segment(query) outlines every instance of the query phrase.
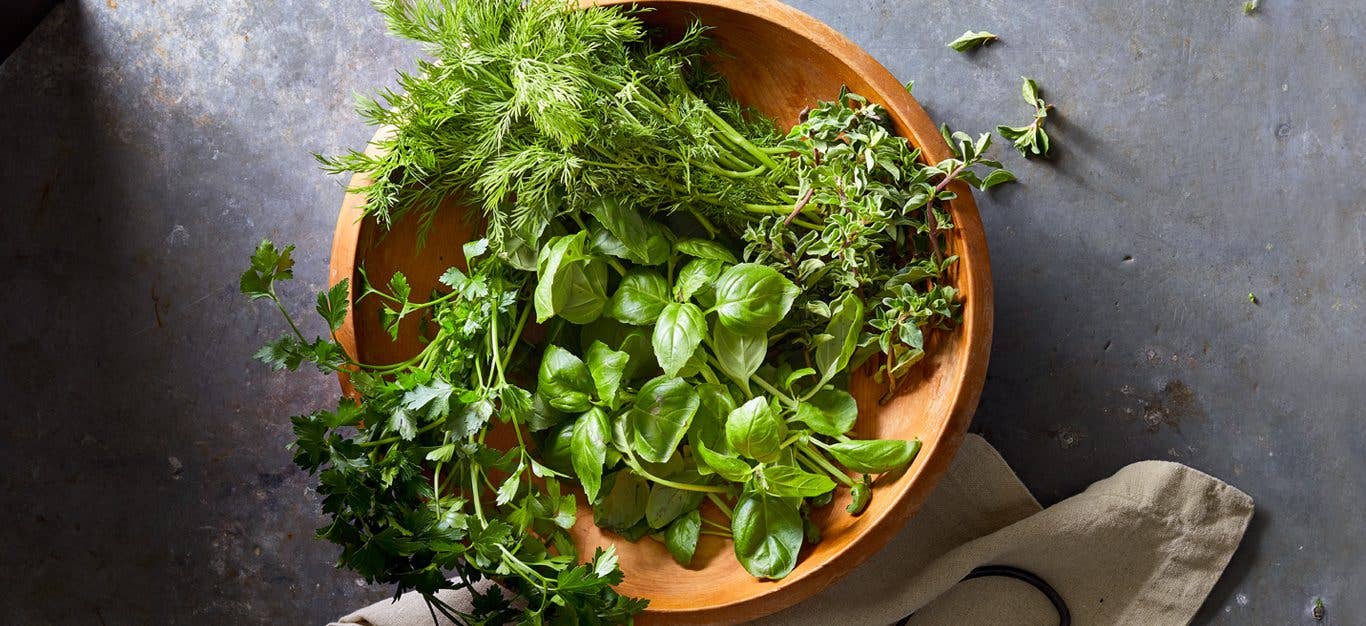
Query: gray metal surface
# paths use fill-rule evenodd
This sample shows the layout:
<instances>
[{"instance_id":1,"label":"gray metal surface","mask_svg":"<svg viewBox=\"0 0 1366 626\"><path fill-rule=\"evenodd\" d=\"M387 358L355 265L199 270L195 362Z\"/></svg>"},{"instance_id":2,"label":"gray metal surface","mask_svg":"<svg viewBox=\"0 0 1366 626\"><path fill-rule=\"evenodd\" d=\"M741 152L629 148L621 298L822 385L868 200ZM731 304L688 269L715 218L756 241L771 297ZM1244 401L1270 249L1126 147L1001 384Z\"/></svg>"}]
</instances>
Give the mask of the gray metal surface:
<instances>
[{"instance_id":1,"label":"gray metal surface","mask_svg":"<svg viewBox=\"0 0 1366 626\"><path fill-rule=\"evenodd\" d=\"M993 362L975 429L987 435L1044 502L1056 501L1134 460L1154 458L1183 462L1226 479L1257 500L1256 520L1198 621L1213 623L1305 623L1314 597L1324 598L1329 623L1366 623L1366 478L1362 407L1366 405L1366 208L1362 206L1366 86L1366 4L1352 0L1306 3L1269 0L1251 17L1234 1L963 2L799 0L794 4L843 31L908 81L934 118L971 132L1028 120L1018 76L1035 76L1057 111L1048 121L1058 154L1048 163L1001 152L1025 182L979 196L992 248L998 309ZM284 330L279 316L236 297L235 279L251 246L263 237L299 244L298 283L287 290L291 305L307 311L312 290L322 286L342 181L319 174L308 153L360 145L371 133L350 112L351 96L387 82L411 51L381 35L381 24L362 0L205 3L187 0L68 0L0 68L0 287L9 308L0 332L0 614L8 624L317 623L386 594L329 567L335 551L312 540L318 501L289 460L287 415L332 400L335 382L318 375L276 376L248 360L257 343ZM966 56L942 45L967 28L994 30L1005 42Z\"/></svg>"}]
</instances>

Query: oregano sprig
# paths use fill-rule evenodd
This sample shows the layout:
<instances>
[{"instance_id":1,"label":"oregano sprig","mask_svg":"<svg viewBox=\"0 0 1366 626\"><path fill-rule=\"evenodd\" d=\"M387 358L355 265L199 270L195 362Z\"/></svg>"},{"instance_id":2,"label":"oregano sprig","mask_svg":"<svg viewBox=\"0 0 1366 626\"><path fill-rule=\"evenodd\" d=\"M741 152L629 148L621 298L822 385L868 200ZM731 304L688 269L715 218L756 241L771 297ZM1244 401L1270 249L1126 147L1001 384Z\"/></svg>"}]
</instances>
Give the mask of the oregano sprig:
<instances>
[{"instance_id":1,"label":"oregano sprig","mask_svg":"<svg viewBox=\"0 0 1366 626\"><path fill-rule=\"evenodd\" d=\"M1052 105L1047 104L1040 96L1040 92L1035 81L1027 77L1023 77L1022 96L1026 103L1035 108L1033 120L1025 126L1013 127L1002 125L997 127L997 132L1004 138L1013 142L1014 147L1025 157L1038 156L1047 157L1051 149L1050 138L1044 128L1044 122Z\"/></svg>"}]
</instances>

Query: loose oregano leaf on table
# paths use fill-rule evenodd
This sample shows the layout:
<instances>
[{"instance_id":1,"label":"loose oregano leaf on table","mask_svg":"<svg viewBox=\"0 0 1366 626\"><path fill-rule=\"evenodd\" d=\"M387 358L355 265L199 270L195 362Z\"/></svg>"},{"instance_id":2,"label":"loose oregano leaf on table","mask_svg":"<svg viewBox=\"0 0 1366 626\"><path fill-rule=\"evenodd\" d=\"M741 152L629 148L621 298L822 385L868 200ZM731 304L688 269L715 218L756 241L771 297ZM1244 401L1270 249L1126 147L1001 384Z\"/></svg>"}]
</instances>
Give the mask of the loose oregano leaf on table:
<instances>
[{"instance_id":1,"label":"loose oregano leaf on table","mask_svg":"<svg viewBox=\"0 0 1366 626\"><path fill-rule=\"evenodd\" d=\"M998 36L986 31L976 31L968 30L957 38L948 44L948 47L960 52L966 52L999 40Z\"/></svg>"}]
</instances>

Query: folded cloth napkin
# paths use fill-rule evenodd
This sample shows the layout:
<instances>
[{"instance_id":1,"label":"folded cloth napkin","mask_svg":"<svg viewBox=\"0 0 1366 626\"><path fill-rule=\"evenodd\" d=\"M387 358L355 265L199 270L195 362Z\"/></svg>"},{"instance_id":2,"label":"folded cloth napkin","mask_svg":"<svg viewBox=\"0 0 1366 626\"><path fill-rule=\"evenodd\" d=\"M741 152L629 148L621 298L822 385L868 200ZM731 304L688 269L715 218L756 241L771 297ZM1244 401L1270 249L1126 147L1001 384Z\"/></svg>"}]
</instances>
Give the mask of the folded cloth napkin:
<instances>
[{"instance_id":1,"label":"folded cloth napkin","mask_svg":"<svg viewBox=\"0 0 1366 626\"><path fill-rule=\"evenodd\" d=\"M800 604L756 622L771 626L795 624L887 625L910 617L908 624L1058 624L1059 614L1047 597L1025 581L1001 577L963 578L980 565L1010 566L1030 572L1050 584L1067 605L1074 624L1185 624L1193 617L1238 546L1254 509L1248 495L1210 476L1180 464L1160 461L1136 462L1074 496L1043 510L998 453L982 437L968 435L949 471L921 509L883 550L829 587ZM346 616L331 626L430 626L431 617L419 595L408 594L395 601L385 600ZM448 591L441 598L457 608L469 607L465 594Z\"/></svg>"}]
</instances>

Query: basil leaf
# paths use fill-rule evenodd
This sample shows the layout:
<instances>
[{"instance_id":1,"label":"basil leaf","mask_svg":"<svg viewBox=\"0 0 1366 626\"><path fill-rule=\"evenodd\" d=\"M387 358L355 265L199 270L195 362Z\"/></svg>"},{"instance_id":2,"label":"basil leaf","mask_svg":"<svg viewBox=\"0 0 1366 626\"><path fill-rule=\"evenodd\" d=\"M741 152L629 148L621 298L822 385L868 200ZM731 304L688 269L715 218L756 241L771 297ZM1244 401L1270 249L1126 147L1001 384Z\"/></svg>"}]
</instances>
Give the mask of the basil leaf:
<instances>
[{"instance_id":1,"label":"basil leaf","mask_svg":"<svg viewBox=\"0 0 1366 626\"><path fill-rule=\"evenodd\" d=\"M772 465L762 467L763 484L767 493L780 497L815 497L832 491L836 485L834 481L827 476L811 473L786 465Z\"/></svg>"},{"instance_id":2,"label":"basil leaf","mask_svg":"<svg viewBox=\"0 0 1366 626\"><path fill-rule=\"evenodd\" d=\"M679 477L688 470L683 455L676 454L666 461L659 463L647 461L641 461L642 468L651 475L666 479L673 479Z\"/></svg>"},{"instance_id":3,"label":"basil leaf","mask_svg":"<svg viewBox=\"0 0 1366 626\"><path fill-rule=\"evenodd\" d=\"M606 414L600 409L595 407L579 417L573 425L571 443L571 459L573 472L578 478L590 503L596 501L601 484L607 444L610 438L610 427Z\"/></svg>"},{"instance_id":4,"label":"basil leaf","mask_svg":"<svg viewBox=\"0 0 1366 626\"><path fill-rule=\"evenodd\" d=\"M633 260L630 252L621 241L614 236L611 232L600 226L592 226L590 230L590 247L599 253L629 260Z\"/></svg>"},{"instance_id":5,"label":"basil leaf","mask_svg":"<svg viewBox=\"0 0 1366 626\"><path fill-rule=\"evenodd\" d=\"M594 391L592 378L587 367L578 357L566 350L552 344L546 348L539 370L537 392L554 408L570 412L584 412L591 406L591 395Z\"/></svg>"},{"instance_id":6,"label":"basil leaf","mask_svg":"<svg viewBox=\"0 0 1366 626\"><path fill-rule=\"evenodd\" d=\"M623 206L614 198L604 196L598 202L589 204L587 210L626 250L628 259L642 265L659 265L668 260L670 245L664 228L656 223L648 222L636 210Z\"/></svg>"},{"instance_id":7,"label":"basil leaf","mask_svg":"<svg viewBox=\"0 0 1366 626\"><path fill-rule=\"evenodd\" d=\"M631 270L622 280L607 306L607 314L613 318L632 325L650 325L655 323L664 307L671 302L667 283L664 278L655 272L643 270Z\"/></svg>"},{"instance_id":8,"label":"basil leaf","mask_svg":"<svg viewBox=\"0 0 1366 626\"><path fill-rule=\"evenodd\" d=\"M736 557L749 574L757 578L781 579L794 569L803 539L802 522L796 507L785 500L757 493L751 493L741 498L734 509L732 523L733 545Z\"/></svg>"},{"instance_id":9,"label":"basil leaf","mask_svg":"<svg viewBox=\"0 0 1366 626\"><path fill-rule=\"evenodd\" d=\"M783 385L785 388L791 390L795 382L808 376L813 376L817 373L813 368L805 367L790 373L784 378Z\"/></svg>"},{"instance_id":10,"label":"basil leaf","mask_svg":"<svg viewBox=\"0 0 1366 626\"><path fill-rule=\"evenodd\" d=\"M736 406L728 390L720 384L702 383L694 386L699 398L699 407L688 433L688 439L694 450L704 443L709 449L724 453L730 449L725 437L725 423L729 414ZM700 466L699 471L705 470Z\"/></svg>"},{"instance_id":11,"label":"basil leaf","mask_svg":"<svg viewBox=\"0 0 1366 626\"><path fill-rule=\"evenodd\" d=\"M720 261L705 259L695 259L690 261L680 269L674 285L674 296L677 301L685 302L715 282L721 271L722 265Z\"/></svg>"},{"instance_id":12,"label":"basil leaf","mask_svg":"<svg viewBox=\"0 0 1366 626\"><path fill-rule=\"evenodd\" d=\"M632 446L643 460L661 464L669 460L684 437L699 406L699 397L689 384L682 379L661 376L649 381L642 386L635 399L634 409L629 413Z\"/></svg>"},{"instance_id":13,"label":"basil leaf","mask_svg":"<svg viewBox=\"0 0 1366 626\"><path fill-rule=\"evenodd\" d=\"M625 455L632 450L631 443L631 426L630 411L616 416L611 420L612 434L612 444L614 449L621 455Z\"/></svg>"},{"instance_id":14,"label":"basil leaf","mask_svg":"<svg viewBox=\"0 0 1366 626\"><path fill-rule=\"evenodd\" d=\"M866 473L883 473L901 469L909 465L921 447L920 440L856 440L836 443L827 448L838 463L852 471Z\"/></svg>"},{"instance_id":15,"label":"basil leaf","mask_svg":"<svg viewBox=\"0 0 1366 626\"><path fill-rule=\"evenodd\" d=\"M557 314L570 322L581 325L591 323L599 317L607 303L606 289L607 277L607 265L596 259L583 258L562 266L555 281L565 283L564 302L558 307Z\"/></svg>"},{"instance_id":16,"label":"basil leaf","mask_svg":"<svg viewBox=\"0 0 1366 626\"><path fill-rule=\"evenodd\" d=\"M682 490L662 485L655 484L651 489L646 508L646 519L651 527L657 529L663 528L680 515L691 510L695 511L705 496L703 492Z\"/></svg>"},{"instance_id":17,"label":"basil leaf","mask_svg":"<svg viewBox=\"0 0 1366 626\"><path fill-rule=\"evenodd\" d=\"M691 238L680 240L674 244L674 249L678 252L700 259L712 260L732 264L739 262L732 252L724 246L711 240Z\"/></svg>"},{"instance_id":18,"label":"basil leaf","mask_svg":"<svg viewBox=\"0 0 1366 626\"><path fill-rule=\"evenodd\" d=\"M834 308L825 333L832 338L817 345L815 349L815 361L822 374L820 384L827 382L847 366L856 348L864 324L863 303L858 296L851 292L844 296Z\"/></svg>"},{"instance_id":19,"label":"basil leaf","mask_svg":"<svg viewBox=\"0 0 1366 626\"><path fill-rule=\"evenodd\" d=\"M572 251L576 243L581 246L586 233L580 232L573 235L552 238L537 259L537 283L533 296L537 322L543 323L558 313L568 298L569 281L559 279L561 267L567 264L566 260L573 261Z\"/></svg>"},{"instance_id":20,"label":"basil leaf","mask_svg":"<svg viewBox=\"0 0 1366 626\"><path fill-rule=\"evenodd\" d=\"M643 328L624 324L610 317L604 316L582 329L580 336L580 344L585 353L594 341L600 341L609 347L626 353L629 357L623 372L623 381L633 380L657 370L657 362L653 352L650 334Z\"/></svg>"},{"instance_id":21,"label":"basil leaf","mask_svg":"<svg viewBox=\"0 0 1366 626\"><path fill-rule=\"evenodd\" d=\"M746 482L752 474L752 468L744 461L736 457L713 451L703 443L699 442L695 449L699 462L699 473L703 464L726 480L733 482Z\"/></svg>"},{"instance_id":22,"label":"basil leaf","mask_svg":"<svg viewBox=\"0 0 1366 626\"><path fill-rule=\"evenodd\" d=\"M595 523L600 527L619 532L624 532L644 519L649 489L644 479L631 472L623 470L610 475L604 482L605 495L593 505Z\"/></svg>"},{"instance_id":23,"label":"basil leaf","mask_svg":"<svg viewBox=\"0 0 1366 626\"><path fill-rule=\"evenodd\" d=\"M630 357L627 353L613 350L600 341L594 341L590 346L586 354L587 364L595 385L598 398L615 409L617 394L625 369Z\"/></svg>"},{"instance_id":24,"label":"basil leaf","mask_svg":"<svg viewBox=\"0 0 1366 626\"><path fill-rule=\"evenodd\" d=\"M717 360L721 370L739 385L745 393L749 393L749 380L762 364L769 348L766 333L741 334L733 331L719 322L713 324L712 334Z\"/></svg>"},{"instance_id":25,"label":"basil leaf","mask_svg":"<svg viewBox=\"0 0 1366 626\"><path fill-rule=\"evenodd\" d=\"M742 334L765 333L780 321L788 312L799 290L792 282L767 265L746 263L733 266L724 271L717 280L715 309L721 322L731 330Z\"/></svg>"},{"instance_id":26,"label":"basil leaf","mask_svg":"<svg viewBox=\"0 0 1366 626\"><path fill-rule=\"evenodd\" d=\"M537 393L532 395L530 409L527 423L532 431L540 431L559 424L565 417L564 413L552 406L543 394Z\"/></svg>"},{"instance_id":27,"label":"basil leaf","mask_svg":"<svg viewBox=\"0 0 1366 626\"><path fill-rule=\"evenodd\" d=\"M701 341L705 330L705 319L701 310L691 303L670 303L663 309L655 326L652 343L657 360L667 376L675 376L687 363Z\"/></svg>"},{"instance_id":28,"label":"basil leaf","mask_svg":"<svg viewBox=\"0 0 1366 626\"><path fill-rule=\"evenodd\" d=\"M664 544L676 562L685 567L690 564L695 552L700 537L701 521L700 512L695 509L679 517L672 522L664 532Z\"/></svg>"},{"instance_id":29,"label":"basil leaf","mask_svg":"<svg viewBox=\"0 0 1366 626\"><path fill-rule=\"evenodd\" d=\"M854 398L847 392L835 389L825 389L816 393L806 401L800 402L796 411L797 418L817 433L832 437L838 437L852 429L857 419L857 404Z\"/></svg>"},{"instance_id":30,"label":"basil leaf","mask_svg":"<svg viewBox=\"0 0 1366 626\"><path fill-rule=\"evenodd\" d=\"M550 432L540 447L538 455L544 465L556 471L567 474L573 473L572 454L572 439L574 424L567 424Z\"/></svg>"},{"instance_id":31,"label":"basil leaf","mask_svg":"<svg viewBox=\"0 0 1366 626\"><path fill-rule=\"evenodd\" d=\"M729 414L726 421L726 438L732 450L744 456L764 462L771 461L777 455L784 432L784 424L771 408L766 397L757 397L738 407Z\"/></svg>"}]
</instances>

